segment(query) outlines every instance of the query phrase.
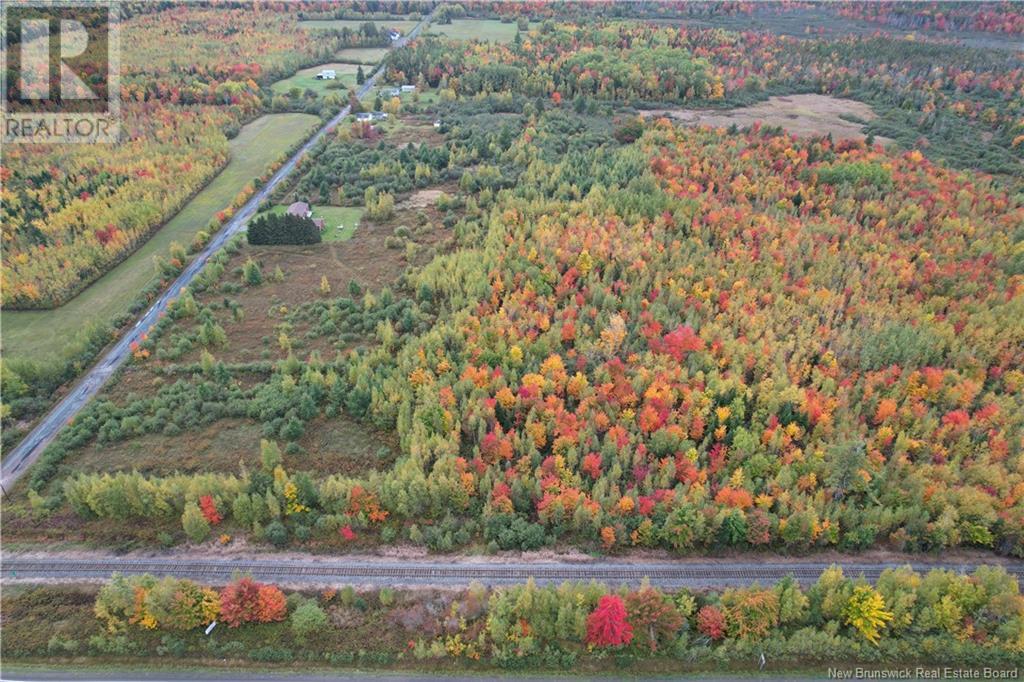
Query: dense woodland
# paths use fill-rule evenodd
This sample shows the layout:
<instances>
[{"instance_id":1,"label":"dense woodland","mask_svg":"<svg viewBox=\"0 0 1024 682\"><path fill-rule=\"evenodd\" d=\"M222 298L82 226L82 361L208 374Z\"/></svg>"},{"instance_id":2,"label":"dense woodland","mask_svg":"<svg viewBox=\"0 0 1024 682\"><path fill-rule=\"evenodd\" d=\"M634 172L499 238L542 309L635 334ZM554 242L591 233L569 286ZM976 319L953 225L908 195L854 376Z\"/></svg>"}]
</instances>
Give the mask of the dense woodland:
<instances>
[{"instance_id":1,"label":"dense woodland","mask_svg":"<svg viewBox=\"0 0 1024 682\"><path fill-rule=\"evenodd\" d=\"M518 24L508 43L423 37L387 58L387 81L417 84L417 95L380 103L390 120L338 126L310 151L270 203L300 200L358 223L353 236L327 244L307 219L269 216L219 250L132 352L131 365L67 425L20 484L28 494L5 507L7 538L209 550L232 544L345 553L407 543L438 553L577 549L598 555L859 552L875 549L935 553L964 548L1024 559L1024 63L1019 52L958 47L935 39L895 40L885 34L801 39L664 22L665 14L698 18L798 11L805 3L637 3L631 15L659 22L611 21L625 6L471 2L445 5L436 22L483 16ZM1016 580L999 567L981 567L973 575L889 569L874 586L830 568L814 585L750 585L707 594L592 585L472 587L463 592L293 592L242 577L219 589L176 578L120 577L96 590L37 587L4 595L4 656L158 657L403 666L583 668L748 665L762 654L775 663L918 661L1014 666L1024 664L1024 604ZM229 140L243 123L268 110L336 111L342 96L272 96L269 85L346 47L381 47L386 37L370 28L299 31L297 20L388 20L429 6L368 1L228 7L128 5L125 93L127 138L119 146L4 149L4 306L43 307L64 301L125 256L229 161ZM735 106L793 93L819 93L868 102L876 112L865 141L793 136L775 127L685 128L651 110ZM835 15L892 29L1020 35L1019 13L1006 4L895 3L830 5ZM158 471L137 466L126 444L206 447L219 431L252 435L244 459L183 465L173 449ZM375 460L355 458L329 467L308 435L339 421L388 438ZM55 380L3 363L4 428L40 406ZM359 246L383 244L363 253L397 265L382 286L327 280L341 250ZM172 277L264 179L256 178L188 247L177 245L156 266L164 279ZM300 260L286 273L271 260L281 252Z\"/></svg>"},{"instance_id":2,"label":"dense woodland","mask_svg":"<svg viewBox=\"0 0 1024 682\"><path fill-rule=\"evenodd\" d=\"M137 474L74 476L55 492L85 516L172 518L211 494L218 516L278 544L313 537L344 542L339 528L446 549L480 539L495 549L534 548L567 537L613 549L660 545L683 553L709 547L866 548L882 543L907 550L976 545L1019 556L1024 550L1021 399L1024 332L1019 322L1022 205L989 177L940 168L916 152L889 154L856 142L802 141L765 129L745 133L676 129L664 121L646 125L636 143L586 145L588 117L565 111L530 112L508 148L460 176L468 215L453 227L462 247L407 276L414 306L394 306L391 294L363 302L380 345L329 361L315 357L278 363L267 383L246 390L231 380L231 368L215 362L217 329L210 320L196 328L213 355L190 380L186 374L151 398L124 405L99 401L68 430L33 477L40 492L68 449L97 437L112 440L234 416L258 419L264 426L263 471L147 479ZM340 411L399 431L404 454L393 470L357 479L285 471L278 444L294 442L315 415ZM346 296L319 309L328 329L345 328L353 308ZM489 183L504 164L520 169L513 187ZM174 316L204 316L185 300ZM212 531L201 524L188 534L199 541Z\"/></svg>"},{"instance_id":3,"label":"dense woodland","mask_svg":"<svg viewBox=\"0 0 1024 682\"><path fill-rule=\"evenodd\" d=\"M906 148L917 148L950 164L1019 176L1024 148L1024 98L1020 97L1024 68L1019 54L875 37L834 40L808 40L782 37L768 33L738 33L719 30L614 24L594 27L546 23L510 45L476 44L465 46L442 40L424 40L394 56L389 65L395 80L421 79L451 96L514 92L561 101L579 97L638 103L645 101L690 102L702 105L749 103L772 93L815 92L857 99L877 106L881 117L868 127L875 134L895 138Z\"/></svg>"},{"instance_id":4,"label":"dense woodland","mask_svg":"<svg viewBox=\"0 0 1024 682\"><path fill-rule=\"evenodd\" d=\"M1018 3L1004 2L987 3L891 2L866 3L852 2L837 3L837 10L840 15L880 24L894 28L945 32L958 31L972 31L1021 36L1024 32L1024 12Z\"/></svg>"},{"instance_id":5,"label":"dense woodland","mask_svg":"<svg viewBox=\"0 0 1024 682\"><path fill-rule=\"evenodd\" d=\"M425 40L391 60L395 81L417 78L459 97L503 91L560 99L580 96L619 101L706 102L748 100L766 92L814 91L858 98L881 106L884 114L871 130L912 147L923 139L936 145L936 157L998 173L1019 173L1024 136L1021 90L1024 71L1019 55L925 43L907 44L879 38L820 41L695 29L618 24L595 28L545 23L540 30L519 36L515 45L482 44L465 46L441 40ZM179 6L171 10L141 14L128 20L123 97L129 106L128 141L110 150L17 150L4 165L5 247L10 255L3 300L7 306L46 307L65 301L132 249L226 162L223 120L203 113L201 131L188 127L196 115L183 106L201 104L227 107L236 120L264 106L262 87L300 67L326 59L339 47L387 42L374 31L343 29L314 37L296 27L294 14ZM100 162L111 177L100 194L92 190L102 173L89 172ZM973 20L985 24L984 13L976 12Z\"/></svg>"}]
</instances>

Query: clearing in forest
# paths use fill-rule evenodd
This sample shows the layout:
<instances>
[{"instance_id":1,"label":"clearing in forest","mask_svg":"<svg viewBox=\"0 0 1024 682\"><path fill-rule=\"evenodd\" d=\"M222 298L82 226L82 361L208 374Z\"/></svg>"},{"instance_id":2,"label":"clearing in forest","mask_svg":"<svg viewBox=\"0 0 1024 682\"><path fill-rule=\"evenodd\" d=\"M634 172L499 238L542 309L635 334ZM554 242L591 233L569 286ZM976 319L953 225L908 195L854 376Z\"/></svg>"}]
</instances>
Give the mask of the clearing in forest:
<instances>
[{"instance_id":1,"label":"clearing in forest","mask_svg":"<svg viewBox=\"0 0 1024 682\"><path fill-rule=\"evenodd\" d=\"M747 127L757 122L767 126L780 126L796 136L809 137L831 134L836 139L864 139L863 124L877 117L870 106L862 102L816 94L801 94L786 96L777 96L751 106L727 110L703 109L659 109L642 112L647 117L667 116L680 123L692 126L728 127L734 124L740 128ZM875 137L882 144L889 142L889 138Z\"/></svg>"},{"instance_id":2,"label":"clearing in forest","mask_svg":"<svg viewBox=\"0 0 1024 682\"><path fill-rule=\"evenodd\" d=\"M515 22L502 22L498 20L464 19L457 19L448 24L439 24L431 25L426 35L444 36L454 40L477 40L495 42L512 42L519 29ZM535 28L538 24L533 24L530 28Z\"/></svg>"},{"instance_id":3,"label":"clearing in forest","mask_svg":"<svg viewBox=\"0 0 1024 682\"><path fill-rule=\"evenodd\" d=\"M348 63L330 62L299 70L294 75L276 82L271 86L273 93L284 94L297 87L302 91L313 90L318 96L322 96L332 91L340 92L345 88L356 85L356 74L359 67L355 64ZM316 79L317 74L326 70L334 71L337 76L333 79Z\"/></svg>"}]
</instances>

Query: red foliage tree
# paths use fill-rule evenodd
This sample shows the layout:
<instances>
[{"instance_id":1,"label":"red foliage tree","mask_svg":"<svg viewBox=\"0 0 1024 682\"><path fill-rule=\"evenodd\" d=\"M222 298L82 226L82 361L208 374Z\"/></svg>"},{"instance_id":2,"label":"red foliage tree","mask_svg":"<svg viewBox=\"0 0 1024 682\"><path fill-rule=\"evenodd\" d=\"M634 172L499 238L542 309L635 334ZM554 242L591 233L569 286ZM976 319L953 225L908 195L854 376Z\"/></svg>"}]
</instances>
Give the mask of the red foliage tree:
<instances>
[{"instance_id":1,"label":"red foliage tree","mask_svg":"<svg viewBox=\"0 0 1024 682\"><path fill-rule=\"evenodd\" d=\"M284 620L287 614L287 606L286 599L282 591L274 585L259 585L257 615L257 620L262 623L279 621Z\"/></svg>"},{"instance_id":2,"label":"red foliage tree","mask_svg":"<svg viewBox=\"0 0 1024 682\"><path fill-rule=\"evenodd\" d=\"M283 620L287 614L287 606L284 594L276 586L258 583L247 576L225 586L220 595L221 607L221 619L230 627L236 627L247 622L270 622Z\"/></svg>"},{"instance_id":3,"label":"red foliage tree","mask_svg":"<svg viewBox=\"0 0 1024 682\"><path fill-rule=\"evenodd\" d=\"M632 640L633 632L631 624L627 621L625 605L621 597L614 595L606 595L601 597L597 607L587 618L587 633L586 640L588 644L600 647L612 647L626 645Z\"/></svg>"},{"instance_id":4,"label":"red foliage tree","mask_svg":"<svg viewBox=\"0 0 1024 682\"><path fill-rule=\"evenodd\" d=\"M664 335L659 343L656 338L652 344L653 351L669 355L677 361L682 361L689 352L704 350L705 342L697 335L692 327L680 325L674 330Z\"/></svg>"},{"instance_id":5,"label":"red foliage tree","mask_svg":"<svg viewBox=\"0 0 1024 682\"><path fill-rule=\"evenodd\" d=\"M225 586L220 594L221 608L221 619L230 627L237 627L242 624L256 620L260 601L260 584L247 576Z\"/></svg>"},{"instance_id":6,"label":"red foliage tree","mask_svg":"<svg viewBox=\"0 0 1024 682\"><path fill-rule=\"evenodd\" d=\"M726 630L726 622L724 614L717 608L713 606L705 606L698 612L697 619L697 627L700 632L713 640L719 640L724 637Z\"/></svg>"},{"instance_id":7,"label":"red foliage tree","mask_svg":"<svg viewBox=\"0 0 1024 682\"><path fill-rule=\"evenodd\" d=\"M199 506L203 515L211 525L217 525L222 519L218 511L215 503L211 495L202 495L199 500Z\"/></svg>"}]
</instances>

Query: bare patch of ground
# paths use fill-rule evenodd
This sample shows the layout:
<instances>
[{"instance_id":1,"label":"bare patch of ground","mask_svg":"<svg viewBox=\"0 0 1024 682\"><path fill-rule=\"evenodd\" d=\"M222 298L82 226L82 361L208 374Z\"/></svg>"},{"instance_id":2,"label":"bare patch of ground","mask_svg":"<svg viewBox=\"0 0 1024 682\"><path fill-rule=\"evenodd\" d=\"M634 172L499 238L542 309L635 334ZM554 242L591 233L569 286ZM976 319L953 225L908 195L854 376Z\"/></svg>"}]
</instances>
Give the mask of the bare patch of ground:
<instances>
[{"instance_id":1,"label":"bare patch of ground","mask_svg":"<svg viewBox=\"0 0 1024 682\"><path fill-rule=\"evenodd\" d=\"M836 139L864 139L863 125L840 117L854 118L867 122L877 117L869 105L857 101L816 94L802 94L798 95L770 97L767 101L750 106L728 110L700 109L659 109L642 112L644 117L667 117L683 125L698 126L727 127L733 125L746 128L759 121L762 125L780 126L792 134L803 137L820 136L830 134ZM883 144L891 142L890 138L876 137L876 141Z\"/></svg>"},{"instance_id":2,"label":"bare patch of ground","mask_svg":"<svg viewBox=\"0 0 1024 682\"><path fill-rule=\"evenodd\" d=\"M415 192L408 197L403 204L403 208L414 209L423 209L429 207L435 206L438 198L445 192L440 189L426 189Z\"/></svg>"},{"instance_id":3,"label":"bare patch of ground","mask_svg":"<svg viewBox=\"0 0 1024 682\"><path fill-rule=\"evenodd\" d=\"M443 144L446 137L433 127L433 121L424 121L417 118L404 117L400 120L402 125L387 134L387 140L398 147L413 146L417 147L423 144L433 147Z\"/></svg>"}]
</instances>

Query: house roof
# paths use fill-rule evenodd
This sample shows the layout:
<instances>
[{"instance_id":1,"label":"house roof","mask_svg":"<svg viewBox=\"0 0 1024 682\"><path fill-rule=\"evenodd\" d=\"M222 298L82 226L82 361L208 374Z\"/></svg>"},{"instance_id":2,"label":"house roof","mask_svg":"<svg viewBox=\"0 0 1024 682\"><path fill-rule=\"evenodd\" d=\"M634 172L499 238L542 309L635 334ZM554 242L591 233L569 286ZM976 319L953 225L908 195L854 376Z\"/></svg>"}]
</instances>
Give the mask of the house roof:
<instances>
[{"instance_id":1,"label":"house roof","mask_svg":"<svg viewBox=\"0 0 1024 682\"><path fill-rule=\"evenodd\" d=\"M305 202L297 201L290 205L287 210L287 214L296 215L305 217L310 210L309 205Z\"/></svg>"}]
</instances>

